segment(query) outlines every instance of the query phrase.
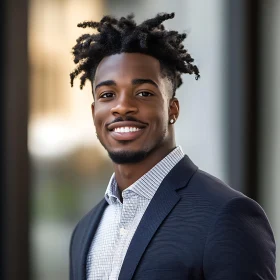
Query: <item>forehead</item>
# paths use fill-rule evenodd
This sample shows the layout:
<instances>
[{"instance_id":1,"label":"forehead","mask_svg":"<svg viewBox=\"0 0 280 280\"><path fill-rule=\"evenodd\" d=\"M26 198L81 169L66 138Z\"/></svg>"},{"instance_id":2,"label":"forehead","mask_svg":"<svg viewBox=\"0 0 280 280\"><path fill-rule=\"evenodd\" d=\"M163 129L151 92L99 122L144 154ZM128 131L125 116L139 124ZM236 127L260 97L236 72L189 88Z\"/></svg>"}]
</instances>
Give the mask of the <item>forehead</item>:
<instances>
[{"instance_id":1,"label":"forehead","mask_svg":"<svg viewBox=\"0 0 280 280\"><path fill-rule=\"evenodd\" d=\"M147 78L151 79L158 83L159 83L161 79L160 70L160 64L158 60L150 56L144 54L136 53L123 53L119 54L115 54L104 58L100 63L97 68L94 81L94 85L105 80L126 81L131 81L132 79Z\"/></svg>"}]
</instances>

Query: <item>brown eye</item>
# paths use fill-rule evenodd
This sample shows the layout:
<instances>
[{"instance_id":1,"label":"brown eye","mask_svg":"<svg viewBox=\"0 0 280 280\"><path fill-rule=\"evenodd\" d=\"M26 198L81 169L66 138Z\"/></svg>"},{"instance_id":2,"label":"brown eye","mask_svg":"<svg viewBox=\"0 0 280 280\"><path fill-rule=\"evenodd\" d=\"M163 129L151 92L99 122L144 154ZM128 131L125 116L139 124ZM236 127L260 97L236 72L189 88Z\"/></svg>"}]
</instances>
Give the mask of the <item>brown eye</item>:
<instances>
[{"instance_id":1,"label":"brown eye","mask_svg":"<svg viewBox=\"0 0 280 280\"><path fill-rule=\"evenodd\" d=\"M98 97L101 98L111 98L115 95L113 93L107 92L102 94Z\"/></svg>"},{"instance_id":2,"label":"brown eye","mask_svg":"<svg viewBox=\"0 0 280 280\"><path fill-rule=\"evenodd\" d=\"M153 94L149 92L145 91L141 91L143 92L139 92L137 95L144 97L154 96L153 95Z\"/></svg>"}]
</instances>

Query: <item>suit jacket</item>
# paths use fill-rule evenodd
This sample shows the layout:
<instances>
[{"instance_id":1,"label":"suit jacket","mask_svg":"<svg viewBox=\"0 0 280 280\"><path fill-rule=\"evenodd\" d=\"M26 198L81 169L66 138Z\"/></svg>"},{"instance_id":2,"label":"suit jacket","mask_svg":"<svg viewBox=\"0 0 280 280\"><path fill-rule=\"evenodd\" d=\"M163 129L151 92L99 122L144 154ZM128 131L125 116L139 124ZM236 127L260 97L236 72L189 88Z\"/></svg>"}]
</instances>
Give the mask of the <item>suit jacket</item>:
<instances>
[{"instance_id":1,"label":"suit jacket","mask_svg":"<svg viewBox=\"0 0 280 280\"><path fill-rule=\"evenodd\" d=\"M126 254L119 276L119 280L127 280L131 279L140 280L203 280L269 280L276 279L275 264L275 243L272 231L267 218L261 207L254 201L227 186L222 182L197 168L186 155L170 172L163 181L150 203L137 229ZM87 255L94 235L107 204L106 200L103 200L80 221L73 232L70 247L70 280L85 280Z\"/></svg>"}]
</instances>

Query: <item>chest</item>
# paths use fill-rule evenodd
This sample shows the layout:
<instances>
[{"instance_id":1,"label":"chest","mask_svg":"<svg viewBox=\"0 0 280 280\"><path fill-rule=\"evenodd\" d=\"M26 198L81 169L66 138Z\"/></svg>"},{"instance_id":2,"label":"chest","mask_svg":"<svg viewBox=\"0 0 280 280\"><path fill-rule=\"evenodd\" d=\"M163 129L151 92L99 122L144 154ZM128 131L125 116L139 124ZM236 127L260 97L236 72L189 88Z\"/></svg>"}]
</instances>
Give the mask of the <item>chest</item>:
<instances>
[{"instance_id":1,"label":"chest","mask_svg":"<svg viewBox=\"0 0 280 280\"><path fill-rule=\"evenodd\" d=\"M117 203L109 205L105 210L91 244L87 259L87 279L117 279L126 253L137 227L148 205L149 200L134 196L124 201L124 203Z\"/></svg>"},{"instance_id":2,"label":"chest","mask_svg":"<svg viewBox=\"0 0 280 280\"><path fill-rule=\"evenodd\" d=\"M204 248L207 236L206 227L201 227L199 223L191 220L186 221L186 219L178 214L176 214L168 217L160 227L149 244L144 253L136 271L134 279L185 279L199 280L203 278L203 260Z\"/></svg>"}]
</instances>

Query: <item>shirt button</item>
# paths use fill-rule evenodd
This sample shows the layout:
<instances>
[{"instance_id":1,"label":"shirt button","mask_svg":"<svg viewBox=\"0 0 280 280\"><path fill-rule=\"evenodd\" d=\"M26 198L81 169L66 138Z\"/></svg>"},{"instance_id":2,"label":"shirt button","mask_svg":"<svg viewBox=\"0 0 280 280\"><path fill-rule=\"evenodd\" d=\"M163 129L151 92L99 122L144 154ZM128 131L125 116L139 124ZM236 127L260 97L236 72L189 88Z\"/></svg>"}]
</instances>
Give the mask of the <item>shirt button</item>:
<instances>
[{"instance_id":1,"label":"shirt button","mask_svg":"<svg viewBox=\"0 0 280 280\"><path fill-rule=\"evenodd\" d=\"M127 230L124 228L120 228L120 235L122 236L126 234Z\"/></svg>"}]
</instances>

